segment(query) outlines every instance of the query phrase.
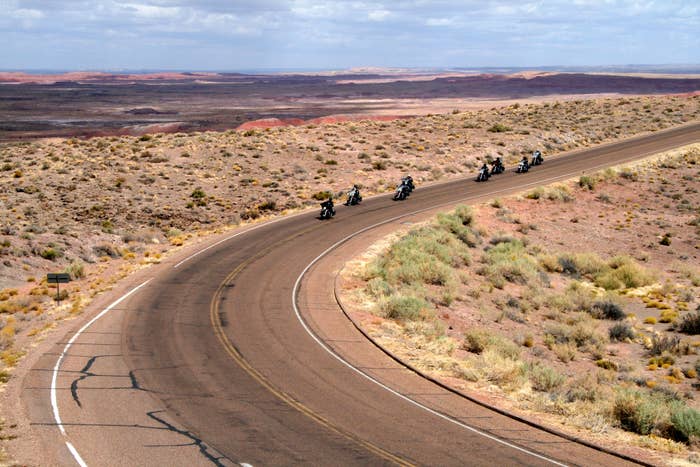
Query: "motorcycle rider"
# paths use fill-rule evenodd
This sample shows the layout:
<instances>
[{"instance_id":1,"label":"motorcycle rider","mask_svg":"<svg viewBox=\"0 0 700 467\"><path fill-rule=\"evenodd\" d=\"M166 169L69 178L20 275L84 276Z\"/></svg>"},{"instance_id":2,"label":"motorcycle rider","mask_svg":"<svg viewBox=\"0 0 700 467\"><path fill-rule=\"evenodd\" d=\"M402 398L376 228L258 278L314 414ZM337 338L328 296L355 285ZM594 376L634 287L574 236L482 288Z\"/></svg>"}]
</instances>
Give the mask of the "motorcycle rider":
<instances>
[{"instance_id":1,"label":"motorcycle rider","mask_svg":"<svg viewBox=\"0 0 700 467\"><path fill-rule=\"evenodd\" d=\"M333 202L332 198L330 198L325 201L321 203L320 202L322 209L322 212L324 208L328 210L328 211L333 217L335 215L335 211Z\"/></svg>"},{"instance_id":2,"label":"motorcycle rider","mask_svg":"<svg viewBox=\"0 0 700 467\"><path fill-rule=\"evenodd\" d=\"M504 168L501 157L499 155L492 163L492 165L491 174L495 174L503 172Z\"/></svg>"},{"instance_id":3,"label":"motorcycle rider","mask_svg":"<svg viewBox=\"0 0 700 467\"><path fill-rule=\"evenodd\" d=\"M523 171L527 171L529 169L529 165L527 156L523 156L522 161L521 159L520 164L521 166Z\"/></svg>"},{"instance_id":4,"label":"motorcycle rider","mask_svg":"<svg viewBox=\"0 0 700 467\"><path fill-rule=\"evenodd\" d=\"M542 156L540 151L539 150L535 150L532 155L532 165L534 165L541 164L543 160L542 161Z\"/></svg>"},{"instance_id":5,"label":"motorcycle rider","mask_svg":"<svg viewBox=\"0 0 700 467\"><path fill-rule=\"evenodd\" d=\"M488 167L486 163L484 163L480 169L480 174L484 179L488 179L489 176L489 172Z\"/></svg>"},{"instance_id":6,"label":"motorcycle rider","mask_svg":"<svg viewBox=\"0 0 700 467\"><path fill-rule=\"evenodd\" d=\"M409 175L401 179L401 183L402 185L406 185L408 192L410 192L415 188L412 177Z\"/></svg>"},{"instance_id":7,"label":"motorcycle rider","mask_svg":"<svg viewBox=\"0 0 700 467\"><path fill-rule=\"evenodd\" d=\"M346 203L345 201L345 206L359 203L361 199L359 188L355 183L348 193L348 197Z\"/></svg>"}]
</instances>

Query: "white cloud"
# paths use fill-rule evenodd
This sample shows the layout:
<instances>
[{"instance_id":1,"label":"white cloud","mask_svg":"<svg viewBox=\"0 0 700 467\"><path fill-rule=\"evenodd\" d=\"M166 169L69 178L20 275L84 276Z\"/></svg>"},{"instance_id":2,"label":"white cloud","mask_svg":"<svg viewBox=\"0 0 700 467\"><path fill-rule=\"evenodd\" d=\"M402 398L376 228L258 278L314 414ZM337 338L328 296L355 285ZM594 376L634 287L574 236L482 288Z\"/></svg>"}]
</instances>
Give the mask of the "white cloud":
<instances>
[{"instance_id":1,"label":"white cloud","mask_svg":"<svg viewBox=\"0 0 700 467\"><path fill-rule=\"evenodd\" d=\"M392 14L391 13L391 12L387 10L373 10L375 11L370 11L368 14L368 19L372 21L376 21L379 22L383 21Z\"/></svg>"},{"instance_id":2,"label":"white cloud","mask_svg":"<svg viewBox=\"0 0 700 467\"><path fill-rule=\"evenodd\" d=\"M449 26L455 23L453 18L430 18L428 19L427 19L425 24L428 26L436 27L437 26Z\"/></svg>"},{"instance_id":3,"label":"white cloud","mask_svg":"<svg viewBox=\"0 0 700 467\"><path fill-rule=\"evenodd\" d=\"M151 19L171 19L179 17L181 14L181 9L178 7L164 7L145 4L128 3L120 5L128 11L132 12L139 17Z\"/></svg>"}]
</instances>

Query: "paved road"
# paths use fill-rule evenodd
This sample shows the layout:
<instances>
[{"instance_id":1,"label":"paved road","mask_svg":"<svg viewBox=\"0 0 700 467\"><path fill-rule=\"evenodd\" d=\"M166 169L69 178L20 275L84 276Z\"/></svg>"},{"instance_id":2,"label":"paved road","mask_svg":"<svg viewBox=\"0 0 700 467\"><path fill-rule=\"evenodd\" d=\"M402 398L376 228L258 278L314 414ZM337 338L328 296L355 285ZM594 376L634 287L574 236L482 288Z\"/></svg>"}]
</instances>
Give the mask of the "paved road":
<instances>
[{"instance_id":1,"label":"paved road","mask_svg":"<svg viewBox=\"0 0 700 467\"><path fill-rule=\"evenodd\" d=\"M700 140L700 123L561 156L526 174L507 173L481 184L462 180L417 189L406 202L393 202L388 195L365 200L360 207L338 207L334 220L318 222L316 212L297 215L223 237L191 257L183 256L133 277L113 298L144 284L76 336L77 326L38 360L23 385L24 408L39 441L42 463L102 465L375 465L392 464L441 465L625 465L624 460L550 434L474 404L422 378L396 363L364 338L341 313L332 293L335 274L345 258L399 224L422 219L437 207L480 200L574 176ZM306 268L340 240L373 225L358 237L346 242Z\"/></svg>"}]
</instances>

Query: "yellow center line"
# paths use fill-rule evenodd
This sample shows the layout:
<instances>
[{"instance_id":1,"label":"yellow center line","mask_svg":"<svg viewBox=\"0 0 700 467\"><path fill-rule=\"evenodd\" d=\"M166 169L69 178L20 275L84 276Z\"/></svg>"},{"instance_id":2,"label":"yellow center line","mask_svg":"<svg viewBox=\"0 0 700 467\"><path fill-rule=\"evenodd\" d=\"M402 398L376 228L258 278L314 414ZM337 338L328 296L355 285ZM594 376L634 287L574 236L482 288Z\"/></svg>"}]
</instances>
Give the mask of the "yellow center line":
<instances>
[{"instance_id":1,"label":"yellow center line","mask_svg":"<svg viewBox=\"0 0 700 467\"><path fill-rule=\"evenodd\" d=\"M228 354L244 371L276 397L329 430L364 447L369 451L389 461L402 466L412 466L413 464L397 456L366 440L362 439L351 433L335 425L331 422L288 394L278 389L265 377L247 362L225 333L223 329L219 315L219 305L224 290L244 268L257 259L263 256L274 248L294 238L307 233L320 227L312 227L278 242L260 251L237 266L220 284L212 299L210 306L210 319L216 335Z\"/></svg>"}]
</instances>

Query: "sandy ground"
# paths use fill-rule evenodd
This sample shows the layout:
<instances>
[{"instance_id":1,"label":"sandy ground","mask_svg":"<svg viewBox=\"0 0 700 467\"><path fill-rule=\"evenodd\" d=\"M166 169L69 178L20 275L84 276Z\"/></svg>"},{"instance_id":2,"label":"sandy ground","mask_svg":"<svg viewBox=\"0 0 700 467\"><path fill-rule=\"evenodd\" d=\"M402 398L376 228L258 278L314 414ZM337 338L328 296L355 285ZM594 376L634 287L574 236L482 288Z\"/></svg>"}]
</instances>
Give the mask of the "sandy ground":
<instances>
[{"instance_id":1,"label":"sandy ground","mask_svg":"<svg viewBox=\"0 0 700 467\"><path fill-rule=\"evenodd\" d=\"M700 387L694 368L700 361L696 349L700 344L697 336L680 333L677 328L683 316L700 307L700 146L694 145L657 156L650 160L598 174L592 187L579 185L579 179L553 187L539 189L474 207L475 223L483 241L474 249L471 266L461 268L462 281L453 304L434 304L434 314L445 330L445 339L426 338L424 326L432 330L434 325L397 322L384 317L364 280L367 266L402 236L396 233L369 248L365 254L349 263L344 272L344 303L352 303L353 315L381 345L392 350L406 362L460 390L494 404L612 448L621 443L634 445L666 457L665 464L683 463L698 458L694 448L653 435L640 436L624 431L608 415L616 390L639 387L672 395L699 409L697 392ZM577 253L593 253L604 259L630 254L643 269L654 274L650 285L612 293L597 288L598 299L612 299L625 312L624 322L634 330L634 337L617 341L608 338L610 328L619 322L593 318L586 313L556 311L555 301L544 297L564 297L574 284L595 288L585 277L575 277L556 269L544 270L546 286L508 282L501 288L495 287L479 271L482 253L498 238L517 238L528 244L528 251L540 258ZM508 380L505 384L486 376L474 377L476 362L461 344L467 334L475 329L504 337L522 347L522 360L531 364L545 364L563 377L562 387L585 386L602 394L596 402L586 405L565 402L566 389L540 392L527 385ZM589 328L590 338L599 342L563 348L546 340L550 328L582 323ZM675 354L671 365L650 364L652 339L677 338L684 349ZM613 371L600 368L601 359L614 363Z\"/></svg>"},{"instance_id":2,"label":"sandy ground","mask_svg":"<svg viewBox=\"0 0 700 467\"><path fill-rule=\"evenodd\" d=\"M2 362L0 382L13 378L13 368L35 343L80 312L97 296L111 289L119 279L161 260L163 256L210 233L316 205L329 193L341 198L352 183L359 183L365 195L393 190L400 177L410 172L418 184L452 177L473 176L483 161L501 155L509 165L538 147L550 158L561 152L662 129L697 119L700 114L700 98L691 96L580 99L573 98L464 111L456 108L445 114L387 121L367 120L241 131L165 134L77 139L56 138L0 145L0 355ZM45 282L46 273L68 271L74 280L61 290L63 297L59 305L53 300L56 290Z\"/></svg>"}]
</instances>

